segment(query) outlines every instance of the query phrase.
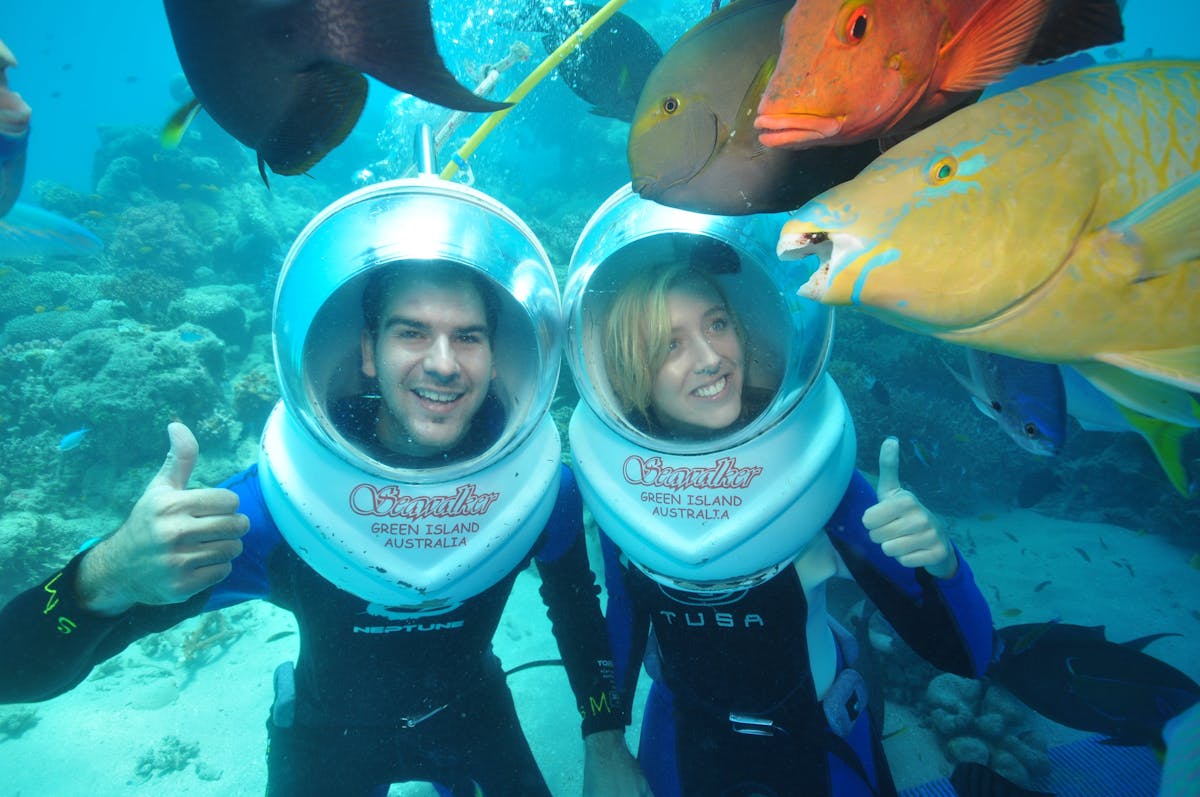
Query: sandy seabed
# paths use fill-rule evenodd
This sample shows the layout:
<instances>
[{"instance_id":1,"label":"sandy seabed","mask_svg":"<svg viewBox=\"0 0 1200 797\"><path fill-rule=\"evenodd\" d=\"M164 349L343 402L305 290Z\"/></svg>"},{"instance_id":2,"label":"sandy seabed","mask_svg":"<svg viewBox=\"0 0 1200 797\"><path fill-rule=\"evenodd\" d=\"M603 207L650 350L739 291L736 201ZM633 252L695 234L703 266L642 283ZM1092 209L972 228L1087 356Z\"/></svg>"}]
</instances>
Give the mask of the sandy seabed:
<instances>
[{"instance_id":1,"label":"sandy seabed","mask_svg":"<svg viewBox=\"0 0 1200 797\"><path fill-rule=\"evenodd\" d=\"M191 664L180 663L187 640L206 620L198 617L169 631L160 642L140 642L97 670L73 692L39 705L0 707L0 797L129 795L133 797L261 795L265 788L265 718L272 699L271 676L277 664L296 655L295 625L290 614L262 602L225 609L225 626L211 619L202 636L231 632L224 642L194 652ZM1107 627L1109 640L1122 641L1157 632L1180 633L1154 642L1147 651L1200 681L1200 577L1193 565L1195 553L1154 536L1111 525L1063 521L1025 510L1004 514L948 519L954 539L966 553L998 625L1052 620ZM525 729L555 795L581 794L582 750L573 703L562 668L540 667L514 674L510 679ZM520 576L494 643L506 667L557 655L533 574ZM901 789L948 775L951 768L920 716L906 707L888 705L887 731L902 730L887 741L892 766ZM1058 745L1087 736L1045 720L1039 729ZM424 784L394 785L391 797L425 797L433 792ZM23 716L33 724L18 735L8 737ZM177 771L161 771L178 760L187 763Z\"/></svg>"}]
</instances>

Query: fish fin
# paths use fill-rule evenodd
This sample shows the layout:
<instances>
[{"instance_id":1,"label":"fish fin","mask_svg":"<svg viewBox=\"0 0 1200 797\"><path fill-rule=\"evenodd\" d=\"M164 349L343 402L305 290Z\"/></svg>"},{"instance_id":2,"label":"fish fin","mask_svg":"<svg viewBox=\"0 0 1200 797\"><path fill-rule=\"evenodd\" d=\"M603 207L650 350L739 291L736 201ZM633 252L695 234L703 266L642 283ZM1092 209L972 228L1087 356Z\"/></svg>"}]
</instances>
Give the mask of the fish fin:
<instances>
[{"instance_id":1,"label":"fish fin","mask_svg":"<svg viewBox=\"0 0 1200 797\"><path fill-rule=\"evenodd\" d=\"M998 415L991 406L990 400L980 385L974 360L969 357L970 375L964 375L946 361L942 361L944 366L949 370L951 374L967 392L978 410L987 417L993 420L998 420Z\"/></svg>"},{"instance_id":2,"label":"fish fin","mask_svg":"<svg viewBox=\"0 0 1200 797\"><path fill-rule=\"evenodd\" d=\"M190 124L202 107L198 98L193 97L181 107L171 116L160 135L160 144L167 149L173 149L177 147Z\"/></svg>"},{"instance_id":3,"label":"fish fin","mask_svg":"<svg viewBox=\"0 0 1200 797\"><path fill-rule=\"evenodd\" d=\"M941 48L940 73L933 85L942 92L957 93L979 90L1003 77L1025 58L1036 34L1048 14L1050 0L990 0Z\"/></svg>"},{"instance_id":4,"label":"fish fin","mask_svg":"<svg viewBox=\"0 0 1200 797\"><path fill-rule=\"evenodd\" d=\"M730 144L739 144L749 139L749 149L759 154L764 154L767 148L759 143L754 121L757 114L757 108L763 93L775 70L778 60L778 54L774 54L763 62L747 89L733 117L733 127Z\"/></svg>"},{"instance_id":5,"label":"fish fin","mask_svg":"<svg viewBox=\"0 0 1200 797\"><path fill-rule=\"evenodd\" d=\"M1183 464L1182 439L1193 430L1183 426L1145 416L1117 403L1116 408L1146 442L1171 483L1184 498L1189 496L1187 473Z\"/></svg>"},{"instance_id":6,"label":"fish fin","mask_svg":"<svg viewBox=\"0 0 1200 797\"><path fill-rule=\"evenodd\" d=\"M1182 636L1182 634L1175 632L1160 632L1133 639L1120 644L1125 647L1133 648L1140 651L1153 642L1165 637L1178 636Z\"/></svg>"},{"instance_id":7,"label":"fish fin","mask_svg":"<svg viewBox=\"0 0 1200 797\"><path fill-rule=\"evenodd\" d=\"M1134 250L1139 271L1130 278L1135 282L1150 280L1171 272L1180 265L1200 260L1200 171L1177 182L1140 205L1129 213L1102 228L1096 235L1115 237L1118 243Z\"/></svg>"},{"instance_id":8,"label":"fish fin","mask_svg":"<svg viewBox=\"0 0 1200 797\"><path fill-rule=\"evenodd\" d=\"M275 174L296 175L306 172L346 138L360 116L367 94L367 80L353 67L325 62L293 76L291 90L293 101L259 147L260 171L266 181L262 166L263 161Z\"/></svg>"},{"instance_id":9,"label":"fish fin","mask_svg":"<svg viewBox=\"0 0 1200 797\"><path fill-rule=\"evenodd\" d=\"M1118 404L1148 416L1189 428L1200 428L1200 405L1185 389L1132 372L1125 367L1110 361L1106 355L1103 362L1075 362L1070 365L1094 386Z\"/></svg>"},{"instance_id":10,"label":"fish fin","mask_svg":"<svg viewBox=\"0 0 1200 797\"><path fill-rule=\"evenodd\" d=\"M1057 59L1094 47L1119 43L1125 39L1120 4L1117 0L1055 0L1026 57L1025 63L1037 63Z\"/></svg>"},{"instance_id":11,"label":"fish fin","mask_svg":"<svg viewBox=\"0 0 1200 797\"><path fill-rule=\"evenodd\" d=\"M1185 391L1200 392L1200 344L1169 349L1139 352L1108 353L1097 355L1098 360L1180 389ZM1195 411L1195 402L1193 401L1193 414ZM1194 422L1186 425L1200 425Z\"/></svg>"},{"instance_id":12,"label":"fish fin","mask_svg":"<svg viewBox=\"0 0 1200 797\"><path fill-rule=\"evenodd\" d=\"M395 89L448 108L470 112L491 112L510 107L511 103L495 102L476 95L457 81L447 68L437 49L429 2L382 0L327 0L319 4L309 2L311 13L298 16L293 4L288 4L272 13L291 16L290 27L301 26L300 41L310 40L317 51L297 56L315 60L329 60L368 74Z\"/></svg>"}]
</instances>

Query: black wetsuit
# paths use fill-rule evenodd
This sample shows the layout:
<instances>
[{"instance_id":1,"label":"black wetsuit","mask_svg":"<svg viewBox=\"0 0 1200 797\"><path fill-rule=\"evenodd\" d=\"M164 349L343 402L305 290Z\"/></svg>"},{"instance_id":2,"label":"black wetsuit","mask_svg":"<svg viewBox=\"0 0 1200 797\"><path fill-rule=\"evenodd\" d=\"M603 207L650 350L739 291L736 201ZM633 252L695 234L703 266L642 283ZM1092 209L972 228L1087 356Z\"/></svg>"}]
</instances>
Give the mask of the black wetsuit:
<instances>
[{"instance_id":1,"label":"black wetsuit","mask_svg":"<svg viewBox=\"0 0 1200 797\"><path fill-rule=\"evenodd\" d=\"M221 485L236 492L252 525L229 578L178 605L136 606L118 617L103 617L80 608L73 587L82 553L43 583L15 597L0 613L0 703L43 701L72 689L97 665L148 633L166 629L190 616L258 597L294 612L302 641L292 680L290 662L277 675L277 699L270 718L269 795L362 795L386 792L388 783L412 781L439 782L455 795L474 795L476 782L488 797L530 797L549 793L521 731L503 672L490 644L517 575L533 559L542 575L541 591L587 733L624 727L595 580L588 564L582 525L582 502L572 474L564 467L557 502L537 545L521 563L495 585L444 614L419 619L395 614L338 589L311 569L282 538L265 506L256 465ZM294 700L285 694L294 682Z\"/></svg>"},{"instance_id":2,"label":"black wetsuit","mask_svg":"<svg viewBox=\"0 0 1200 797\"><path fill-rule=\"evenodd\" d=\"M712 593L690 592L664 587L630 564L607 537L603 538L609 599L607 614L619 678L626 696L632 694L643 660L654 680L642 723L639 759L656 797L810 797L896 794L880 742L867 711L865 683L850 667L852 640L831 633L824 607L824 577L835 574L837 557L900 634L917 652L942 669L977 678L990 661L992 633L990 612L961 556L956 576L940 581L922 570L909 570L883 554L861 523L862 512L877 501L871 487L857 472L836 512L825 526L831 545L815 583L804 583L793 566L751 588ZM814 678L813 651L820 651L827 668L821 701Z\"/></svg>"}]
</instances>

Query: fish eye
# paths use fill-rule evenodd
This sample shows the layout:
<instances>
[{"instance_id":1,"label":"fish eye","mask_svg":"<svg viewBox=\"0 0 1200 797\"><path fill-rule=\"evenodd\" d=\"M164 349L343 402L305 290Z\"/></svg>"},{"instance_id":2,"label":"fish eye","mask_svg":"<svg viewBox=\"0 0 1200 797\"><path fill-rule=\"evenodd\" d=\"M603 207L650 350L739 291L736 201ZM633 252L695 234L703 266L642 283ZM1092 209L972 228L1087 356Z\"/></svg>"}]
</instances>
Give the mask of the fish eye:
<instances>
[{"instance_id":1,"label":"fish eye","mask_svg":"<svg viewBox=\"0 0 1200 797\"><path fill-rule=\"evenodd\" d=\"M1002 410L1002 404L998 401L994 400L989 404L994 411L999 412Z\"/></svg>"},{"instance_id":2,"label":"fish eye","mask_svg":"<svg viewBox=\"0 0 1200 797\"><path fill-rule=\"evenodd\" d=\"M867 32L869 17L867 8L861 5L850 10L839 28L839 38L843 44L854 45L860 44Z\"/></svg>"},{"instance_id":3,"label":"fish eye","mask_svg":"<svg viewBox=\"0 0 1200 797\"><path fill-rule=\"evenodd\" d=\"M1038 436L1038 430L1036 426L1032 423L1026 423L1023 428L1025 433L1028 437L1033 438Z\"/></svg>"},{"instance_id":4,"label":"fish eye","mask_svg":"<svg viewBox=\"0 0 1200 797\"><path fill-rule=\"evenodd\" d=\"M663 111L668 114L673 114L679 109L680 105L679 100L673 96L669 96L663 101L662 106Z\"/></svg>"},{"instance_id":5,"label":"fish eye","mask_svg":"<svg viewBox=\"0 0 1200 797\"><path fill-rule=\"evenodd\" d=\"M927 180L931 185L938 186L943 185L955 177L957 170L957 159L951 155L943 155L933 160L927 168L926 173Z\"/></svg>"}]
</instances>

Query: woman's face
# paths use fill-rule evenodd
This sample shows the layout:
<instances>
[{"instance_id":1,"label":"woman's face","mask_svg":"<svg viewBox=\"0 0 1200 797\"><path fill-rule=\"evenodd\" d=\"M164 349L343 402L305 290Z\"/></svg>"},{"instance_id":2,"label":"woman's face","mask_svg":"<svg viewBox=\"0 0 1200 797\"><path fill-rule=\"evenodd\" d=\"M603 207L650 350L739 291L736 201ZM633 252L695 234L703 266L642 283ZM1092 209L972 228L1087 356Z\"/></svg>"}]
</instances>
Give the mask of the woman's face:
<instances>
[{"instance_id":1,"label":"woman's face","mask_svg":"<svg viewBox=\"0 0 1200 797\"><path fill-rule=\"evenodd\" d=\"M743 378L743 352L733 319L721 299L712 289L702 285L688 285L670 289L666 297L671 330L668 356L654 378L651 401L659 420L671 431L681 433L722 429L734 423L741 414Z\"/></svg>"}]
</instances>

